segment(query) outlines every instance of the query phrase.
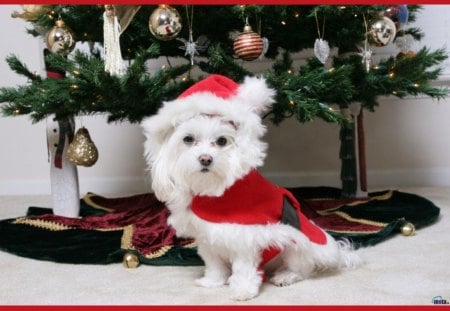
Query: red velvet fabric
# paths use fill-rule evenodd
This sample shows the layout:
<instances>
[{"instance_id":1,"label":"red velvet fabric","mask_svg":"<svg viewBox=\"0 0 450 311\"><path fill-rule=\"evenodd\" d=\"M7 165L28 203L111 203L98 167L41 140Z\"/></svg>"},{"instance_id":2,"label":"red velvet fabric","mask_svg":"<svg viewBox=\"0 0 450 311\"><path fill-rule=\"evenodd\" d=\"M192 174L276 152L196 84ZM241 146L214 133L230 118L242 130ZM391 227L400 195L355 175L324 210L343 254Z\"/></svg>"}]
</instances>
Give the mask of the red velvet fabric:
<instances>
[{"instance_id":1,"label":"red velvet fabric","mask_svg":"<svg viewBox=\"0 0 450 311\"><path fill-rule=\"evenodd\" d=\"M47 70L47 76L48 78L57 79L61 79L65 77L64 73L62 73L60 72Z\"/></svg>"},{"instance_id":2,"label":"red velvet fabric","mask_svg":"<svg viewBox=\"0 0 450 311\"><path fill-rule=\"evenodd\" d=\"M341 213L341 207L348 206L352 203L357 209L359 205L367 204L370 200L370 198L361 199L349 198L338 199L332 198L324 199L321 198L307 200L303 206L303 212L309 219L313 220L316 225L326 231L332 231L338 233L356 234L363 233L374 233L378 232L387 225L386 223L378 222L367 219L358 219L352 217L346 213Z\"/></svg>"},{"instance_id":3,"label":"red velvet fabric","mask_svg":"<svg viewBox=\"0 0 450 311\"><path fill-rule=\"evenodd\" d=\"M163 247L172 246L186 245L193 242L192 240L176 238L174 229L167 225L167 219L169 212L163 203L159 202L153 194L142 194L133 196L118 198L107 198L97 195L87 196L85 199L87 204L97 208L106 208L109 212L104 214L87 216L78 219L74 218L69 218L48 214L37 217L39 219L69 226L76 229L107 230L120 229L130 225L133 226L131 239L132 243L132 247L145 256L160 251Z\"/></svg>"}]
</instances>

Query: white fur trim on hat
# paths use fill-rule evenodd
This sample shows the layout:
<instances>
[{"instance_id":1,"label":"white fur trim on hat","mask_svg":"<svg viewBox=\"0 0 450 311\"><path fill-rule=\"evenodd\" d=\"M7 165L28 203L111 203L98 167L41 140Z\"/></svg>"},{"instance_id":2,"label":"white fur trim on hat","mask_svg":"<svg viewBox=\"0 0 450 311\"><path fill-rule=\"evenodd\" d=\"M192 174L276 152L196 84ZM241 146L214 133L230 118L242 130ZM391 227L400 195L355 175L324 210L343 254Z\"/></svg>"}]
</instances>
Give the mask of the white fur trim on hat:
<instances>
[{"instance_id":1,"label":"white fur trim on hat","mask_svg":"<svg viewBox=\"0 0 450 311\"><path fill-rule=\"evenodd\" d=\"M248 105L250 109L260 115L265 112L267 112L273 103L274 103L275 91L267 86L265 79L261 78L251 77L246 77L243 83L239 85L235 99L243 104Z\"/></svg>"},{"instance_id":2,"label":"white fur trim on hat","mask_svg":"<svg viewBox=\"0 0 450 311\"><path fill-rule=\"evenodd\" d=\"M152 155L167 138L177 126L186 121L199 115L217 116L236 125L240 131L247 132L251 132L258 137L264 134L265 130L261 123L260 117L262 113L266 112L274 101L275 91L267 86L264 78L246 77L243 83L237 86L236 91L228 97L224 98L217 96L211 91L204 90L192 93L187 96L178 98L174 100L165 102L156 115L144 119L141 124L147 139L146 147L147 151L147 156L152 157Z\"/></svg>"}]
</instances>

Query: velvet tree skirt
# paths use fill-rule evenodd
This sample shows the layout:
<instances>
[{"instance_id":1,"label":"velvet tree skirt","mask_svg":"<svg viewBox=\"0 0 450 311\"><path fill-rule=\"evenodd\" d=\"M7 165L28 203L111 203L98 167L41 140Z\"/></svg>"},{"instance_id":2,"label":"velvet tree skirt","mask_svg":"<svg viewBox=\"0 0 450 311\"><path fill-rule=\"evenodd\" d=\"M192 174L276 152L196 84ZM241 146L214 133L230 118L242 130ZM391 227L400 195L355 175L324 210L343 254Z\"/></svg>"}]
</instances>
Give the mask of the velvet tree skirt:
<instances>
[{"instance_id":1,"label":"velvet tree skirt","mask_svg":"<svg viewBox=\"0 0 450 311\"><path fill-rule=\"evenodd\" d=\"M0 250L20 256L43 260L65 263L88 264L106 264L122 261L124 254L133 253L138 256L140 263L154 265L203 265L196 252L195 241L176 237L175 232L166 222L169 212L165 205L157 200L153 194L148 193L118 198L109 198L89 193L81 199L81 217L76 219L53 215L51 209L40 207L29 207L26 215L22 217L0 220ZM358 248L377 244L391 235L400 233L400 228L406 221L414 224L417 229L433 223L439 216L440 209L430 201L418 195L395 191L383 191L370 193L368 197L363 199L343 199L339 189L327 187L315 187L311 188L293 188L289 189L300 202L303 213L336 239L347 238Z\"/></svg>"}]
</instances>

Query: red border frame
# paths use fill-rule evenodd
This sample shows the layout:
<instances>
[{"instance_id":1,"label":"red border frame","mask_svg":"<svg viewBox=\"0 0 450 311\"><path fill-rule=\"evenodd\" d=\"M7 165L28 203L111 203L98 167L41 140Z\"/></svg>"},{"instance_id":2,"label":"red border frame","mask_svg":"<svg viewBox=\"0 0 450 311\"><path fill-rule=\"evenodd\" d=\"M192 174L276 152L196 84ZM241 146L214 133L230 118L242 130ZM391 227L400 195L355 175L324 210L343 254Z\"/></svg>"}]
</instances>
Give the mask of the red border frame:
<instances>
[{"instance_id":1,"label":"red border frame","mask_svg":"<svg viewBox=\"0 0 450 311\"><path fill-rule=\"evenodd\" d=\"M232 309L233 310L257 311L276 310L286 311L303 310L325 311L336 310L349 310L353 311L365 310L374 311L382 310L384 311L409 309L407 311L422 310L429 310L438 308L441 310L450 310L450 305L433 305L345 305L337 306L333 305L325 306L321 305L317 306L307 305L303 306L257 305L246 306L240 305L222 305L218 306L214 305L202 306L197 305L183 306L179 305L171 306L164 305L136 306L132 305L128 306L122 305L109 306L103 305L90 306L86 305L51 305L47 306L43 305L0 305L0 311L7 310L21 310L54 311L64 310L75 311L83 310L106 311L133 310L133 311L152 310L165 310L172 311L176 310L191 311L201 311L208 310L219 311ZM421 0L419 3L414 1L382 0L375 1L365 0L303 0L243 0L239 1L233 0L177 0L159 1L145 0L141 1L131 0L52 0L4 1L0 0L0 5L11 4L9 5L30 4L94 5L107 4L137 4L141 5L150 4L162 4L183 5L187 4L204 5L233 5L238 4L291 5L315 5L319 4L342 5L347 5L400 4L418 4L423 5L450 4L450 0Z\"/></svg>"},{"instance_id":2,"label":"red border frame","mask_svg":"<svg viewBox=\"0 0 450 311\"><path fill-rule=\"evenodd\" d=\"M414 306L406 305L403 306L399 305L359 305L325 306L326 305L316 306L309 305L287 306L272 305L274 306L260 305L245 306L241 305L222 305L218 306L212 305L203 306L195 305L183 306L179 305L171 306L157 305L151 306L136 306L132 305L128 306L123 305L117 306L112 306L100 305L96 306L78 305L71 305L37 306L25 305L23 306L16 305L12 306L0 306L0 311L7 310L21 310L54 311L62 310L77 311L83 310L106 311L110 311L131 310L135 311L152 310L173 311L177 310L190 311L206 311L210 310L217 311L229 310L262 311L272 310L283 311L296 311L301 310L326 311L335 310L342 311L346 310L357 311L361 310L378 311L403 310L408 309L408 311L421 310L431 310L436 311L436 307L442 310L446 310L450 309L450 305L418 305Z\"/></svg>"},{"instance_id":3,"label":"red border frame","mask_svg":"<svg viewBox=\"0 0 450 311\"><path fill-rule=\"evenodd\" d=\"M134 4L138 5L153 4L160 4L183 5L187 4L204 5L237 5L253 4L276 5L315 5L319 4L342 5L370 5L377 4L381 5L386 4L418 4L422 5L429 4L450 4L450 0L421 0L420 2L408 0L404 1L392 0L381 0L377 1L371 0L292 0L243 0L239 1L233 0L172 0L164 1L144 0L140 1L136 0L97 0L44 0L12 1L14 0L4 1L0 0L0 4L45 4L82 5L113 4Z\"/></svg>"}]
</instances>

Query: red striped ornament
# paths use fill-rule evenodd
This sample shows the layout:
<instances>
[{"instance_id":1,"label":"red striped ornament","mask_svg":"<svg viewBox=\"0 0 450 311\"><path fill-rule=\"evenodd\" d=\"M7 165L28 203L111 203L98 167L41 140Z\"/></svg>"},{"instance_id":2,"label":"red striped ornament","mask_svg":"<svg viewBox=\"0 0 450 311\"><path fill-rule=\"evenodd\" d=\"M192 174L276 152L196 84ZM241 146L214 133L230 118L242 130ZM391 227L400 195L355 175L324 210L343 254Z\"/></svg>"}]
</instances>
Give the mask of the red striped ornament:
<instances>
[{"instance_id":1,"label":"red striped ornament","mask_svg":"<svg viewBox=\"0 0 450 311\"><path fill-rule=\"evenodd\" d=\"M247 61L251 61L257 59L261 55L264 46L263 41L259 34L255 33L249 25L245 25L243 32L236 37L234 41L233 48L236 55L240 58Z\"/></svg>"}]
</instances>

